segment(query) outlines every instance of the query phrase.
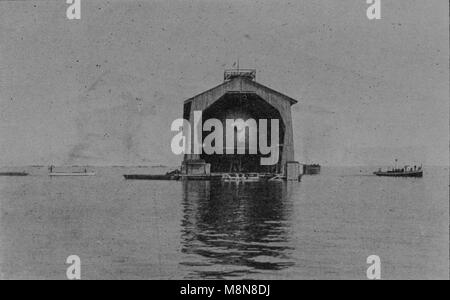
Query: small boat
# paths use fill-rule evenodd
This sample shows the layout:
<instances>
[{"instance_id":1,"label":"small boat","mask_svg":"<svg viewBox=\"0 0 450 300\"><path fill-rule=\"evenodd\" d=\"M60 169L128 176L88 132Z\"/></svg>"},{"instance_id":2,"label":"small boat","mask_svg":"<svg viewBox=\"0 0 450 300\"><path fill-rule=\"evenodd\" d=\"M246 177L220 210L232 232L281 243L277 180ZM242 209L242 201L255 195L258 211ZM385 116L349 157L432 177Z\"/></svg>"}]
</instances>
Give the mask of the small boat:
<instances>
[{"instance_id":1,"label":"small boat","mask_svg":"<svg viewBox=\"0 0 450 300\"><path fill-rule=\"evenodd\" d=\"M376 172L372 173L377 176L394 177L416 177L420 178L423 177L423 171L422 166L417 167L417 166L412 167L408 166L402 167L404 168L398 168L397 166L391 169L392 170L383 171L380 169ZM397 158L396 160L395 159L397 165Z\"/></svg>"},{"instance_id":2,"label":"small boat","mask_svg":"<svg viewBox=\"0 0 450 300\"><path fill-rule=\"evenodd\" d=\"M53 166L50 167L49 168L49 173L48 175L52 177L65 176L94 176L97 174L94 172L88 172L85 168L83 172L54 172L53 170Z\"/></svg>"},{"instance_id":3,"label":"small boat","mask_svg":"<svg viewBox=\"0 0 450 300\"><path fill-rule=\"evenodd\" d=\"M0 172L0 176L28 176L29 174L25 172Z\"/></svg>"},{"instance_id":4,"label":"small boat","mask_svg":"<svg viewBox=\"0 0 450 300\"><path fill-rule=\"evenodd\" d=\"M158 175L150 174L127 174L123 175L126 180L179 180L181 177L180 170L176 170L168 172L165 174Z\"/></svg>"}]
</instances>

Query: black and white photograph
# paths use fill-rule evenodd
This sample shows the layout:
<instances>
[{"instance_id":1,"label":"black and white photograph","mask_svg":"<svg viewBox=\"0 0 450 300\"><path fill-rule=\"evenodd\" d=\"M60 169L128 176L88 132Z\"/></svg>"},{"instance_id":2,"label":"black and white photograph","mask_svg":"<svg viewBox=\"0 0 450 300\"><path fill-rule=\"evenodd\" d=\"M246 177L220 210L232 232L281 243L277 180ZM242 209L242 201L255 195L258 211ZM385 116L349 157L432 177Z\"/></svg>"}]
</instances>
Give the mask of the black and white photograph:
<instances>
[{"instance_id":1,"label":"black and white photograph","mask_svg":"<svg viewBox=\"0 0 450 300\"><path fill-rule=\"evenodd\" d=\"M449 0L23 0L0 0L0 280L134 280L167 281L174 295L210 297L239 295L278 296L282 289L275 282L306 280L449 280L449 169L450 151Z\"/></svg>"}]
</instances>

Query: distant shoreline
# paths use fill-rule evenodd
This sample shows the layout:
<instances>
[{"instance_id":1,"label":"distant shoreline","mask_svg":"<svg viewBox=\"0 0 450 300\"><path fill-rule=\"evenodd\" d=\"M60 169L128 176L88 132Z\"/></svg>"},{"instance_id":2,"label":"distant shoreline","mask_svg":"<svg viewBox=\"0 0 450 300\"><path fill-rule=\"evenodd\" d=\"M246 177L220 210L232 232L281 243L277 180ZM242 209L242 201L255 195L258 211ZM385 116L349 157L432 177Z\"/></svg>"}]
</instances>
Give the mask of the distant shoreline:
<instances>
[{"instance_id":1,"label":"distant shoreline","mask_svg":"<svg viewBox=\"0 0 450 300\"><path fill-rule=\"evenodd\" d=\"M53 167L58 168L83 168L87 167L94 168L178 168L182 164L173 166L165 165L106 165L90 165L53 165ZM332 168L369 168L388 167L393 166L388 164L384 165L324 165L320 164L321 167ZM24 166L18 165L12 166L0 166L0 168L47 168L51 165L22 165ZM450 165L423 165L423 167L435 167L450 168Z\"/></svg>"}]
</instances>

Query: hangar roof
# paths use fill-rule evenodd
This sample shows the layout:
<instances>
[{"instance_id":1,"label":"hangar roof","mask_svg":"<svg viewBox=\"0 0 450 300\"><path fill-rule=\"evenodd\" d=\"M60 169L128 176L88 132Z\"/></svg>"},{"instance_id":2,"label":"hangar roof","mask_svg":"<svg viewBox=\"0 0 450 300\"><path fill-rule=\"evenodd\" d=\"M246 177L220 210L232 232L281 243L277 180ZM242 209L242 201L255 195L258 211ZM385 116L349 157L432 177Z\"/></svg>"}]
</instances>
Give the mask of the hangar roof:
<instances>
[{"instance_id":1,"label":"hangar roof","mask_svg":"<svg viewBox=\"0 0 450 300\"><path fill-rule=\"evenodd\" d=\"M290 102L291 106L299 102L298 101L288 96L274 90L253 80L248 77L244 76L235 76L219 85L213 88L203 92L197 95L186 100L185 103L187 102L196 101L196 99L201 98L207 96L207 94L214 95L218 92L226 93L231 92L247 93L251 92L254 93L260 91L260 90L266 93L271 94L282 100Z\"/></svg>"}]
</instances>

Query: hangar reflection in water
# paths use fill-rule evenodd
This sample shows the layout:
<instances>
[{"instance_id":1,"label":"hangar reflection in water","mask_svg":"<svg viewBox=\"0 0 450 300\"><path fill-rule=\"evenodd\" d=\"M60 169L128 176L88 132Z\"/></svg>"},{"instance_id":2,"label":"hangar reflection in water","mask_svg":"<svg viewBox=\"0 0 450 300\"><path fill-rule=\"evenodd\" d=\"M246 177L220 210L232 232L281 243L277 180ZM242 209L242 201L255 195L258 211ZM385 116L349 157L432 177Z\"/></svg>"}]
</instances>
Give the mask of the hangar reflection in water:
<instances>
[{"instance_id":1,"label":"hangar reflection in water","mask_svg":"<svg viewBox=\"0 0 450 300\"><path fill-rule=\"evenodd\" d=\"M289 254L292 249L289 245L290 235L290 215L292 211L292 204L288 185L279 182L242 184L200 181L184 181L183 189L182 253L186 256L180 265L189 266L192 277L199 278L229 278L234 276L245 277L246 274L259 273L264 270L282 270L294 264Z\"/></svg>"}]
</instances>

